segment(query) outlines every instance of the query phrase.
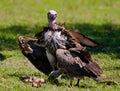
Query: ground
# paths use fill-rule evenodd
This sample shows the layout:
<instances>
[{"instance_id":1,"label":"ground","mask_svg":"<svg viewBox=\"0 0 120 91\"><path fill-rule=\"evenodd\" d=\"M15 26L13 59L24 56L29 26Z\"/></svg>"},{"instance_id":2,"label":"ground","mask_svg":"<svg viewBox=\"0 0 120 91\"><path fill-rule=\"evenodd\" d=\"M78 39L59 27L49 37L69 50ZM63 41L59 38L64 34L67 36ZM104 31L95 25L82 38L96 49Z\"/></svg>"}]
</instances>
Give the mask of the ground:
<instances>
[{"instance_id":1,"label":"ground","mask_svg":"<svg viewBox=\"0 0 120 91\"><path fill-rule=\"evenodd\" d=\"M77 90L86 91L109 91L107 90L114 91L119 91L120 87L120 32L120 1L118 0L75 0L77 1L69 0L35 0L31 1L29 0L2 0L0 4L0 80L0 91L32 91L36 90L43 91L41 90L48 91L79 91ZM18 45L18 38L20 35L30 37L34 37L35 33L36 33L42 30L42 27L47 25L47 18L46 14L49 9L55 9L58 13L58 17L57 21L61 23L66 23L66 27L69 29L76 29L80 32L91 38L96 40L97 41L101 44L101 47L97 49L88 49L93 57L97 59L97 63L100 65L104 72L104 76L103 80L108 80L116 82L118 84L109 85L98 83L88 78L83 79L80 83L80 87L75 87L74 85L71 89L67 87L64 85L69 83L69 79L59 79L60 84L58 86L54 84L49 83L43 84L41 88L35 88L30 85L32 84L26 84L20 81L19 77L23 75L34 76L38 77L47 78L47 77L36 69L35 68L21 53L20 49ZM76 81L75 79L74 84Z\"/></svg>"}]
</instances>

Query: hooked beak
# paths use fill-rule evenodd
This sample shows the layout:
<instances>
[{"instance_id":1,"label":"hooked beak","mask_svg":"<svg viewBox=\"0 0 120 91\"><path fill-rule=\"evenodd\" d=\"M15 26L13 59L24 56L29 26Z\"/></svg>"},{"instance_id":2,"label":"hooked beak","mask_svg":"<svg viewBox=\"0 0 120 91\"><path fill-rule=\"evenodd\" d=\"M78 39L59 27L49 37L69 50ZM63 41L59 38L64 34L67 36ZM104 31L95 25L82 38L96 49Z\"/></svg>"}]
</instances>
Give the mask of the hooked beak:
<instances>
[{"instance_id":1,"label":"hooked beak","mask_svg":"<svg viewBox=\"0 0 120 91\"><path fill-rule=\"evenodd\" d=\"M56 14L52 14L48 13L48 19L51 20L55 20L57 16Z\"/></svg>"}]
</instances>

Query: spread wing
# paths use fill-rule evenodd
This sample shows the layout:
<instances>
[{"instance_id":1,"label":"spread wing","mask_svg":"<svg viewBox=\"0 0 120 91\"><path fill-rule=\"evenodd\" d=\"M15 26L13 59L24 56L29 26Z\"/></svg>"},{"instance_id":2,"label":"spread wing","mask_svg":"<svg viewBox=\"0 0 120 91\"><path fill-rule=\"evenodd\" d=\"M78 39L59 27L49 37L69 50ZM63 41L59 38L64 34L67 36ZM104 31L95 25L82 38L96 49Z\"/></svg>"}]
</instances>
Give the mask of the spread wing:
<instances>
[{"instance_id":1,"label":"spread wing","mask_svg":"<svg viewBox=\"0 0 120 91\"><path fill-rule=\"evenodd\" d=\"M84 46L93 47L91 48L98 47L100 46L100 44L92 39L89 38L82 34L78 32L73 31L69 31L70 33L69 34L73 37L71 38L76 39L74 40Z\"/></svg>"},{"instance_id":2,"label":"spread wing","mask_svg":"<svg viewBox=\"0 0 120 91\"><path fill-rule=\"evenodd\" d=\"M18 41L19 43L20 48L21 46L21 50L24 56L28 58L28 59L38 70L43 72L43 73L47 75L52 71L52 67L51 67L46 55L45 48L35 45L33 42L37 40L35 39L28 38L21 36L20 36Z\"/></svg>"},{"instance_id":3,"label":"spread wing","mask_svg":"<svg viewBox=\"0 0 120 91\"><path fill-rule=\"evenodd\" d=\"M58 49L56 53L57 61L58 68L62 69L63 70L70 76L76 77L77 75L77 77L82 76L86 76L91 77L97 79L102 73L102 71L98 64L94 61L91 61L92 59L88 57L91 55L87 54L89 53L85 51L78 54L78 53L67 51L69 50ZM89 55L89 56L85 56L88 55Z\"/></svg>"}]
</instances>

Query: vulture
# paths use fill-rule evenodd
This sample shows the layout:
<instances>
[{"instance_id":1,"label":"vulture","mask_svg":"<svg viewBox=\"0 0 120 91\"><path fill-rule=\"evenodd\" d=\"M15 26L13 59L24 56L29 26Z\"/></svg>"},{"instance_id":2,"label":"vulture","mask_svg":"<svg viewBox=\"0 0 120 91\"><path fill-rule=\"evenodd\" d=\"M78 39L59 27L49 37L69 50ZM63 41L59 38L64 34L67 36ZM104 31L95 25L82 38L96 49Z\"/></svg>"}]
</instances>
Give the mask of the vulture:
<instances>
[{"instance_id":1,"label":"vulture","mask_svg":"<svg viewBox=\"0 0 120 91\"><path fill-rule=\"evenodd\" d=\"M49 25L48 27L44 27L43 29L44 30L40 32L35 35L36 37L37 40L38 38L37 44L42 45L46 50L46 55L51 66L52 66L53 70L55 69L57 60L56 59L56 50L59 49L75 50L77 51L82 50L86 49L85 48L85 46L92 47L98 47L99 45L100 44L95 41L91 39L86 37L82 34L78 32L72 31L70 31L66 29L65 28L64 23L63 25L57 24L56 23L56 19L57 15L56 11L52 10L51 10L47 13Z\"/></svg>"},{"instance_id":2,"label":"vulture","mask_svg":"<svg viewBox=\"0 0 120 91\"><path fill-rule=\"evenodd\" d=\"M78 80L77 85L79 82L79 78L82 77L87 76L92 78L97 81L99 76L102 74L102 70L101 69L98 65L92 58L90 54L86 51L86 47L90 47L94 48L99 47L99 43L89 38L78 32L67 30L64 25L65 24L61 25L56 23L57 13L56 11L52 10L51 10L47 13L48 21L49 25L47 27L43 27L43 30L35 35L36 38L34 39L21 36L20 36L18 40L22 51L23 55L27 57L30 61L37 69L41 71L47 75L49 75L49 77L48 79L52 77L57 77L63 73L66 73L70 78L77 77L78 77Z\"/></svg>"}]
</instances>

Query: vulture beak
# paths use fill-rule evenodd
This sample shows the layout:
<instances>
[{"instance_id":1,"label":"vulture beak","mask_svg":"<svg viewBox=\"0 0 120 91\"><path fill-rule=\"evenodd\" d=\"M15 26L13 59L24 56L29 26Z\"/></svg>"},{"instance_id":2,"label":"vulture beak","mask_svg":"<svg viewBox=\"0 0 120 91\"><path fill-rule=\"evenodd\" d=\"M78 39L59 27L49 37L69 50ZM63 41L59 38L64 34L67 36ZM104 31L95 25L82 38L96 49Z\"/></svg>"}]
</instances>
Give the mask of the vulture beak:
<instances>
[{"instance_id":1,"label":"vulture beak","mask_svg":"<svg viewBox=\"0 0 120 91\"><path fill-rule=\"evenodd\" d=\"M48 19L49 22L53 22L54 21L55 22L57 16L57 12L53 10L49 10L51 11L48 11L47 15Z\"/></svg>"}]
</instances>

